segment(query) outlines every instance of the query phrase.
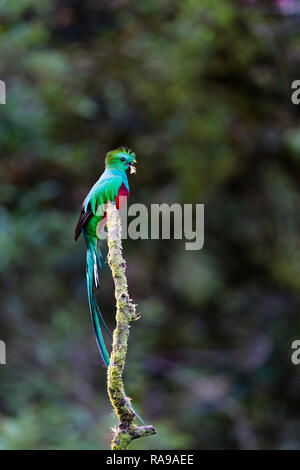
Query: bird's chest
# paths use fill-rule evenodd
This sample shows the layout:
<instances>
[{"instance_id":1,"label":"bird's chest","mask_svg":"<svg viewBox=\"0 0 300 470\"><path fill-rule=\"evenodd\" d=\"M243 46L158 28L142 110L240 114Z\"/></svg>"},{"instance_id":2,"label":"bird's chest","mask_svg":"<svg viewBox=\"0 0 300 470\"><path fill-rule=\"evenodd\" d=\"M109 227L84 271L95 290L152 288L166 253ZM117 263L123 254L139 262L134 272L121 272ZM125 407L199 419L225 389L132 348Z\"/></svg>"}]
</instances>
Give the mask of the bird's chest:
<instances>
[{"instance_id":1,"label":"bird's chest","mask_svg":"<svg viewBox=\"0 0 300 470\"><path fill-rule=\"evenodd\" d=\"M123 183L120 188L118 194L116 198L116 205L117 209L119 209L123 207L126 202L129 195L129 191L125 185L124 183Z\"/></svg>"}]
</instances>

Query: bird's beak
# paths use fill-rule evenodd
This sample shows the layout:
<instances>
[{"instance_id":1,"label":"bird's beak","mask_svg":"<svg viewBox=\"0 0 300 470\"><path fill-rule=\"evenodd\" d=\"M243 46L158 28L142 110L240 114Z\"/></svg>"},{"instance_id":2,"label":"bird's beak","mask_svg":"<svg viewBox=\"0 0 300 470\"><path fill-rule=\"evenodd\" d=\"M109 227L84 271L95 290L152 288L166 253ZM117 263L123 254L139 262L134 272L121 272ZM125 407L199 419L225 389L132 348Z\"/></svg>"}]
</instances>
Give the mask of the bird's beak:
<instances>
[{"instance_id":1,"label":"bird's beak","mask_svg":"<svg viewBox=\"0 0 300 470\"><path fill-rule=\"evenodd\" d=\"M130 174L132 174L136 173L136 169L135 164L137 163L135 159L134 162L130 164Z\"/></svg>"}]
</instances>

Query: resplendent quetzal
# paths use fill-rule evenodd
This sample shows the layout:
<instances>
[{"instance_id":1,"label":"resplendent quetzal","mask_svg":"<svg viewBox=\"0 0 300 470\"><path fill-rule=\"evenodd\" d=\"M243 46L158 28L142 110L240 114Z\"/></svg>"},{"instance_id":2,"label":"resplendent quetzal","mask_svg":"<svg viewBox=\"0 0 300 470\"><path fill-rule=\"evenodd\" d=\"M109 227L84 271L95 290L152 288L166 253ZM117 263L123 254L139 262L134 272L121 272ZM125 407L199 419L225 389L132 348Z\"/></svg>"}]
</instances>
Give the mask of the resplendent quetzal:
<instances>
[{"instance_id":1,"label":"resplendent quetzal","mask_svg":"<svg viewBox=\"0 0 300 470\"><path fill-rule=\"evenodd\" d=\"M93 289L93 284L98 289L99 283L98 268L101 268L101 262L97 247L97 242L100 237L100 233L106 222L105 204L109 201L115 202L119 210L122 197L127 198L129 194L129 186L126 172L130 167L130 173L136 173L135 162L135 154L130 150L123 147L112 151L107 154L105 164L105 170L99 179L92 188L83 202L78 222L75 231L75 242L82 232L85 240L87 249L86 262L87 291L92 322L99 350L106 367L109 365L109 356L104 341L101 328L101 323L110 336L111 336L103 318L97 303Z\"/></svg>"}]
</instances>

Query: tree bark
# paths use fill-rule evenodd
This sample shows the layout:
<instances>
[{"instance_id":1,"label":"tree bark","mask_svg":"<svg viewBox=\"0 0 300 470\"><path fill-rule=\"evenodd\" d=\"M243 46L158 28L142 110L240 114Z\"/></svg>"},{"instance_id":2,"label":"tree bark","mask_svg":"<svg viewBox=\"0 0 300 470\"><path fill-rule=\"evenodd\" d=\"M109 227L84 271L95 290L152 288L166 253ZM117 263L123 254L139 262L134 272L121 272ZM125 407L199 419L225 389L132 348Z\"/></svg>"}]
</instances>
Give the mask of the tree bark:
<instances>
[{"instance_id":1,"label":"tree bark","mask_svg":"<svg viewBox=\"0 0 300 470\"><path fill-rule=\"evenodd\" d=\"M121 229L121 223L119 213L114 203L108 201L107 209L108 249L109 247L108 259L115 285L116 310L116 327L113 334L113 342L111 355L107 375L107 383L109 398L116 413L119 421L118 428L114 430L114 435L111 444L111 450L125 450L133 439L155 434L157 434L153 426L138 426L134 424L136 413L133 408L130 400L126 395L123 380L123 372L126 360L127 348L130 327L130 323L140 317L136 313L136 306L129 297L126 273L126 264L122 254Z\"/></svg>"}]
</instances>

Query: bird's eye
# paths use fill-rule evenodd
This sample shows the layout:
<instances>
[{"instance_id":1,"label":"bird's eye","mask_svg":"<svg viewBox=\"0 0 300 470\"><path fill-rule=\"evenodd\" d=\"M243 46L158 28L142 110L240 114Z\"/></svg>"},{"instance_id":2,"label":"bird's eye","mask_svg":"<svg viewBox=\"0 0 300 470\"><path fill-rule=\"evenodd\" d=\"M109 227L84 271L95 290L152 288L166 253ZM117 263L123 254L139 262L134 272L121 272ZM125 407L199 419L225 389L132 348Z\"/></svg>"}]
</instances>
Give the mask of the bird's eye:
<instances>
[{"instance_id":1,"label":"bird's eye","mask_svg":"<svg viewBox=\"0 0 300 470\"><path fill-rule=\"evenodd\" d=\"M125 160L125 158L123 157L120 159L123 163Z\"/></svg>"}]
</instances>

